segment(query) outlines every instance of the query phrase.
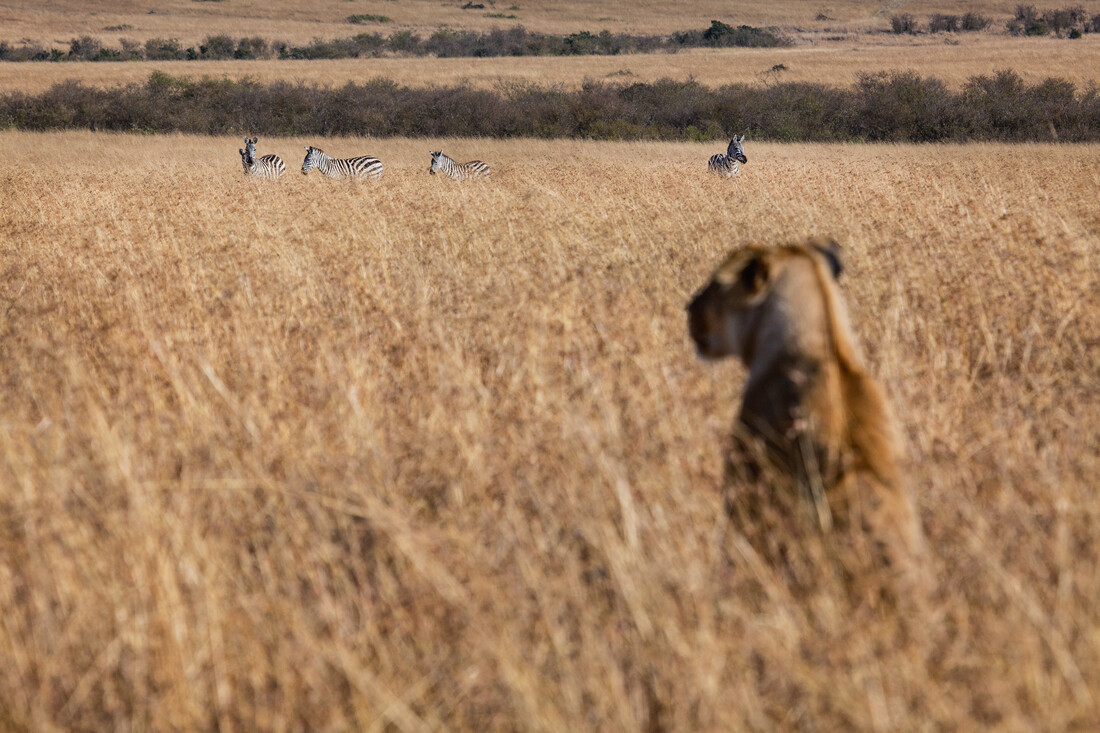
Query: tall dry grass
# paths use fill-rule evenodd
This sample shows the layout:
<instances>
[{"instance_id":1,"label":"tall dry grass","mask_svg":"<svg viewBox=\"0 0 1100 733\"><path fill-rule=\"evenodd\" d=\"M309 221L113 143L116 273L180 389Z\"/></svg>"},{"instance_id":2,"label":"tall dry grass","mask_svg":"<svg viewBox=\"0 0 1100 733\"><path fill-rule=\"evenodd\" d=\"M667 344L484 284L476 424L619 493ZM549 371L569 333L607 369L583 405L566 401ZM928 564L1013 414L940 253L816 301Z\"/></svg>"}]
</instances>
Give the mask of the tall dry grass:
<instances>
[{"instance_id":1,"label":"tall dry grass","mask_svg":"<svg viewBox=\"0 0 1100 733\"><path fill-rule=\"evenodd\" d=\"M915 71L923 76L934 76L956 89L972 77L1012 68L1031 84L1052 76L1067 80L1083 89L1100 80L1100 34L1090 34L1073 42L979 34L949 39L957 45L946 45L942 36L927 38L854 38L782 48L695 49L672 54L663 53L605 56L486 58L394 58L327 60L92 62L42 62L0 63L0 92L41 93L54 85L74 78L100 88L146 81L154 70L178 76L242 79L246 77L267 83L283 81L335 86L381 77L414 87L467 84L476 88L495 88L503 83L557 84L577 89L586 79L651 82L666 78L682 81L693 79L710 87L733 83L766 84L801 81L846 86L855 82L860 73Z\"/></svg>"},{"instance_id":2,"label":"tall dry grass","mask_svg":"<svg viewBox=\"0 0 1100 733\"><path fill-rule=\"evenodd\" d=\"M392 140L260 140L260 153L280 152L292 173L276 184L242 180L236 139L3 133L0 145L0 561L0 727L16 730L973 730L1093 730L1100 724L1100 495L1100 299L1098 285L1100 146L746 146L750 162L734 182L704 174L709 148L694 145ZM685 333L683 306L726 249L751 239L773 242L825 232L846 245L845 293L873 368L896 404L929 547L928 569L935 586L926 614L904 617L917 642L899 644L895 618L855 607L825 569L812 595L791 588L751 551L720 509L721 444L735 412L743 370L698 362ZM306 141L336 155L377 154L388 168L377 185L348 185L296 173ZM428 148L484 160L495 168L491 181L462 184L427 176Z\"/></svg>"}]
</instances>

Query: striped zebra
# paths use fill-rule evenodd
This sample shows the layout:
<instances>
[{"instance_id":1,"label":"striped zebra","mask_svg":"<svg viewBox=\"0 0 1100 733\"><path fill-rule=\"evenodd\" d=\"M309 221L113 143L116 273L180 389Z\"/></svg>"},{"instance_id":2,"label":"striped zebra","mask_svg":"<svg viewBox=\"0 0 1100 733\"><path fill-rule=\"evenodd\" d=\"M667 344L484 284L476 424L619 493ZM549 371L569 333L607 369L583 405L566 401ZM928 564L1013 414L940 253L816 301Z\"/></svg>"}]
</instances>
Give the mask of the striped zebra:
<instances>
[{"instance_id":1,"label":"striped zebra","mask_svg":"<svg viewBox=\"0 0 1100 733\"><path fill-rule=\"evenodd\" d=\"M336 179L345 178L380 178L383 173L383 166L380 160L371 156L362 156L344 159L333 158L320 149L309 145L301 170L304 175L315 168L327 177Z\"/></svg>"},{"instance_id":2,"label":"striped zebra","mask_svg":"<svg viewBox=\"0 0 1100 733\"><path fill-rule=\"evenodd\" d=\"M740 173L738 161L743 164L747 164L747 159L742 146L744 135L739 138L735 135L729 144L726 154L716 154L710 157L708 164L709 171L729 177Z\"/></svg>"},{"instance_id":3,"label":"striped zebra","mask_svg":"<svg viewBox=\"0 0 1100 733\"><path fill-rule=\"evenodd\" d=\"M441 150L437 152L429 152L432 158L429 173L434 175L437 171L441 171L450 178L458 180L471 178L486 177L490 174L490 167L482 161L476 160L463 163L459 163L447 156Z\"/></svg>"},{"instance_id":4,"label":"striped zebra","mask_svg":"<svg viewBox=\"0 0 1100 733\"><path fill-rule=\"evenodd\" d=\"M285 172L285 165L283 161L278 155L269 154L256 159L256 145L258 137L250 139L246 137L245 142L246 147L239 150L246 175L251 177L274 180L280 178Z\"/></svg>"}]
</instances>

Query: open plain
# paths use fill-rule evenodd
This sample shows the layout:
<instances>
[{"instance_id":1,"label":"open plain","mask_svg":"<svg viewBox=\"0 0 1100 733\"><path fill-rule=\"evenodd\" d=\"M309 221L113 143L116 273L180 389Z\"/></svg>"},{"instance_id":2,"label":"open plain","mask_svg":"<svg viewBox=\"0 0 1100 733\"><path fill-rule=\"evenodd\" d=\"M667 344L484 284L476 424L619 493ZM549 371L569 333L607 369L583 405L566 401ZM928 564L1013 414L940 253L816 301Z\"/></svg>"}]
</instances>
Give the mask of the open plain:
<instances>
[{"instance_id":1,"label":"open plain","mask_svg":"<svg viewBox=\"0 0 1100 733\"><path fill-rule=\"evenodd\" d=\"M193 0L110 0L93 4L76 0L48 0L34 5L14 0L0 0L0 40L66 44L69 38L90 35L110 41L128 37L143 41L153 38L176 38L187 44L197 43L208 35L226 33L236 36L258 36L301 43L318 37L332 38L366 31L388 33L398 29L429 33L441 27L475 30L522 25L533 31L562 34L589 31L666 34L692 28L705 28L713 18L740 24L779 27L808 38L871 32L877 35L888 28L891 15L907 12L924 22L931 13L978 13L1000 22L1012 16L1016 3L999 0L969 0L964 4L950 0L919 0L905 3L852 0L822 4L791 1L761 3L750 0L695 0L674 4L661 0L535 0L464 2L460 0L320 0L306 4L292 0L238 0L197 2ZM1081 0L1075 4L1091 14L1100 12L1100 0ZM378 21L354 24L347 22L351 15L372 16Z\"/></svg>"},{"instance_id":2,"label":"open plain","mask_svg":"<svg viewBox=\"0 0 1100 733\"><path fill-rule=\"evenodd\" d=\"M1097 82L1100 65L1100 34L1091 34L1074 43L977 34L947 45L942 38L896 41L889 45L862 41L828 42L780 48L735 48L605 56L461 58L374 58L330 60L273 60L86 62L32 62L0 64L0 92L40 94L59 83L74 79L91 86L104 87L146 82L154 70L184 78L253 79L267 84L279 81L337 87L383 77L411 87L464 85L490 89L513 83L579 87L588 80L626 83L692 79L711 88L733 83L763 86L780 82L807 82L841 86L853 85L861 72L914 72L942 80L951 88L958 88L973 77L1012 68L1030 85L1051 77L1068 80L1082 90Z\"/></svg>"},{"instance_id":3,"label":"open plain","mask_svg":"<svg viewBox=\"0 0 1100 733\"><path fill-rule=\"evenodd\" d=\"M734 181L705 175L711 144L260 138L260 152L283 155L287 177L263 184L243 178L235 138L0 132L0 674L0 728L15 730L1021 730L1094 730L1100 727L1100 380L1100 145L781 145L746 142L749 163ZM756 556L721 511L721 455L745 372L736 364L699 362L686 335L683 307L727 249L748 241L782 242L817 233L836 237L846 250L842 287L871 366L895 404L926 536L933 589L926 611L892 614L853 603L824 565L819 586L802 594ZM337 155L375 154L387 167L382 181L351 185L297 172L307 143ZM491 180L459 183L427 175L429 148L481 160L494 167Z\"/></svg>"},{"instance_id":4,"label":"open plain","mask_svg":"<svg viewBox=\"0 0 1100 733\"><path fill-rule=\"evenodd\" d=\"M259 154L281 154L289 172L279 181L246 180L240 165L244 129L229 137L0 130L0 731L691 731L1100 730L1100 145L781 145L748 138L742 175L730 181L706 174L706 159L724 144L476 139L259 138ZM860 72L913 71L956 89L972 77L1011 68L1029 84L1059 76L1085 94L1098 83L1100 32L1074 39L1007 35L1016 2L717 2L348 0L0 2L0 42L64 51L83 35L111 47L169 38L191 47L216 34L298 43L376 33L523 27L540 33L613 32L662 35L722 22L777 27L794 45L615 56L0 63L0 93L40 94L70 78L99 88L147 81L151 73L337 86L382 77L410 87L528 83L576 88L586 80L852 84ZM774 243L830 235L845 247L841 287L871 368L894 405L927 544L928 598L887 607L849 593L834 546L795 515L769 539L790 556L788 567L770 563L723 510L723 456L746 371L735 362L701 362L687 337L684 307L727 250L750 241ZM382 180L350 184L299 172L307 144L336 156L375 155L386 165ZM977 33L890 34L891 15L983 13L992 23ZM429 149L489 163L491 179L459 182L428 175ZM1091 20L1100 1L1079 4Z\"/></svg>"}]
</instances>

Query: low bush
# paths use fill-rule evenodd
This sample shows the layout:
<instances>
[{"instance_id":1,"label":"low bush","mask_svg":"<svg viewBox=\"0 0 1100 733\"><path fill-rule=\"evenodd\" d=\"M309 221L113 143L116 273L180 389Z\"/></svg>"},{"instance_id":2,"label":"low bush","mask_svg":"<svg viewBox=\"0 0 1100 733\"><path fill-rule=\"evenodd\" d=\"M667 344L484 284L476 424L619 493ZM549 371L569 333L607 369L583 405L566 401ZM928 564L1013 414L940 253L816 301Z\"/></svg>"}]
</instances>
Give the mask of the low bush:
<instances>
[{"instance_id":1,"label":"low bush","mask_svg":"<svg viewBox=\"0 0 1100 733\"><path fill-rule=\"evenodd\" d=\"M199 58L215 60L230 59L234 57L236 46L234 39L226 35L218 35L214 36L208 36L199 47Z\"/></svg>"},{"instance_id":2,"label":"low bush","mask_svg":"<svg viewBox=\"0 0 1100 733\"><path fill-rule=\"evenodd\" d=\"M264 39L260 37L254 37L250 38L243 38L238 41L233 52L233 58L238 59L254 59L267 58L269 54L268 42Z\"/></svg>"},{"instance_id":3,"label":"low bush","mask_svg":"<svg viewBox=\"0 0 1100 733\"><path fill-rule=\"evenodd\" d=\"M385 37L376 33L331 40L316 39L302 47L281 41L270 41L257 37L238 39L222 34L206 37L198 47L183 48L176 39L152 39L140 50L139 57L149 60L254 59L260 58L331 59L369 57L387 54L415 56L466 57L550 55L611 55L636 52L672 52L691 47L774 47L791 45L790 39L772 30L743 25L735 27L713 20L710 28L682 32L664 36L582 31L564 36L558 36L528 31L522 26L481 32L439 29L425 39L409 30L398 30ZM105 61L135 58L135 48L112 49L106 47L97 39L86 36L72 41L68 53L52 54L36 46L14 47L6 43L0 46L0 61L57 60ZM348 23L391 22L385 15L356 14L347 17Z\"/></svg>"},{"instance_id":4,"label":"low bush","mask_svg":"<svg viewBox=\"0 0 1100 733\"><path fill-rule=\"evenodd\" d=\"M1049 27L1051 31L1061 36L1073 30L1080 30L1084 25L1088 17L1081 5L1054 10L1050 10L1044 13L1042 19Z\"/></svg>"},{"instance_id":5,"label":"low bush","mask_svg":"<svg viewBox=\"0 0 1100 733\"><path fill-rule=\"evenodd\" d=\"M914 18L911 14L907 13L891 16L891 27L894 34L914 34L918 32L917 24Z\"/></svg>"},{"instance_id":6,"label":"low bush","mask_svg":"<svg viewBox=\"0 0 1100 733\"><path fill-rule=\"evenodd\" d=\"M1052 9L1040 12L1032 5L1017 5L1012 19L1007 22L1006 29L1011 35L1042 36L1053 33L1061 37L1075 33L1077 38L1084 32L1100 30L1096 22L1097 16L1090 18L1082 6L1070 6L1060 9Z\"/></svg>"},{"instance_id":7,"label":"low bush","mask_svg":"<svg viewBox=\"0 0 1100 733\"><path fill-rule=\"evenodd\" d=\"M27 44L16 48L6 41L0 42L0 61L41 61L50 60L51 53L37 44Z\"/></svg>"},{"instance_id":8,"label":"low bush","mask_svg":"<svg viewBox=\"0 0 1100 733\"><path fill-rule=\"evenodd\" d=\"M146 60L179 60L187 58L187 55L177 39L170 39L154 38L147 41L144 45L144 56Z\"/></svg>"},{"instance_id":9,"label":"low bush","mask_svg":"<svg viewBox=\"0 0 1100 733\"><path fill-rule=\"evenodd\" d=\"M76 128L125 131L281 135L459 136L682 140L719 139L748 131L753 138L789 141L881 141L914 142L992 140L1100 141L1100 90L1077 91L1071 83L1053 78L1028 87L1018 74L1008 71L973 78L957 92L937 80L910 73L863 74L850 88L800 82L773 83L764 88L738 83L710 89L690 80L643 83L588 81L578 90L509 83L492 90L452 87L409 88L384 79L334 88L282 82L265 85L250 79L188 79L155 72L145 83L101 90L70 81L39 95L0 94L0 128L43 130Z\"/></svg>"},{"instance_id":10,"label":"low bush","mask_svg":"<svg viewBox=\"0 0 1100 733\"><path fill-rule=\"evenodd\" d=\"M388 16L372 14L354 14L346 17L346 22L354 24L377 23L389 23L393 20Z\"/></svg>"},{"instance_id":11,"label":"low bush","mask_svg":"<svg viewBox=\"0 0 1100 733\"><path fill-rule=\"evenodd\" d=\"M955 15L939 14L933 14L929 21L929 31L933 33L944 32L958 32L959 28L959 17Z\"/></svg>"},{"instance_id":12,"label":"low bush","mask_svg":"<svg viewBox=\"0 0 1100 733\"><path fill-rule=\"evenodd\" d=\"M978 13L968 12L962 16L961 25L961 30L969 32L982 31L992 23L991 19Z\"/></svg>"}]
</instances>

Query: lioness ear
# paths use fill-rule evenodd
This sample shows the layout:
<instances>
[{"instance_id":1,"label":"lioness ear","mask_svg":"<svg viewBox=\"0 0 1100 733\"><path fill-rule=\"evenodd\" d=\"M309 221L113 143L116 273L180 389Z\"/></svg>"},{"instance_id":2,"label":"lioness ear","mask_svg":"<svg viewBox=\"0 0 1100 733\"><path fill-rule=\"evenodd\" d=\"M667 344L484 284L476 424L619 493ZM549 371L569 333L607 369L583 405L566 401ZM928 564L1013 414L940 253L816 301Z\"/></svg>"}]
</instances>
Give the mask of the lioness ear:
<instances>
[{"instance_id":1,"label":"lioness ear","mask_svg":"<svg viewBox=\"0 0 1100 733\"><path fill-rule=\"evenodd\" d=\"M841 258L841 247L835 240L828 238L815 240L811 243L813 248L823 256L828 264L834 279L838 279L844 269Z\"/></svg>"},{"instance_id":2,"label":"lioness ear","mask_svg":"<svg viewBox=\"0 0 1100 733\"><path fill-rule=\"evenodd\" d=\"M754 296L762 292L767 284L769 277L769 270L768 263L762 255L757 255L750 260L741 270L739 278L742 286L748 295Z\"/></svg>"}]
</instances>

